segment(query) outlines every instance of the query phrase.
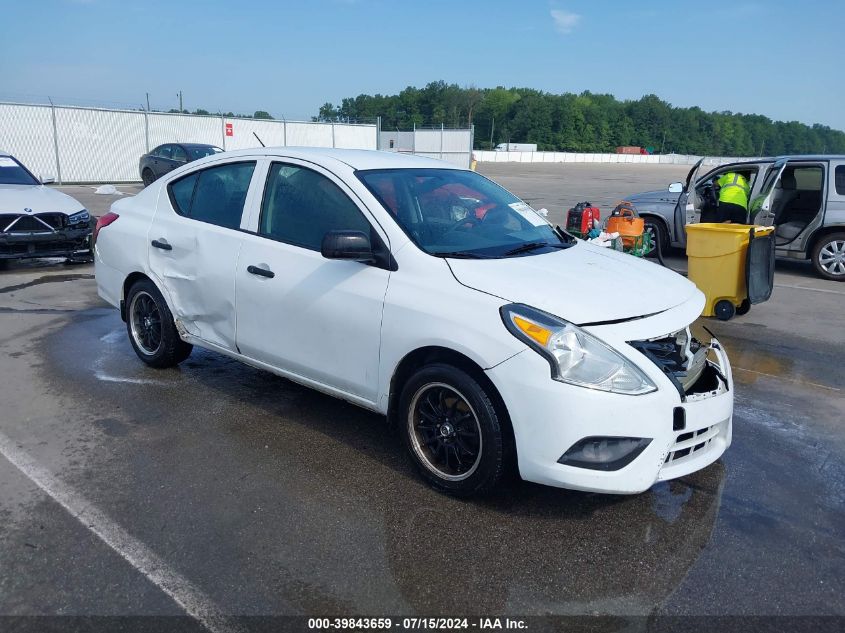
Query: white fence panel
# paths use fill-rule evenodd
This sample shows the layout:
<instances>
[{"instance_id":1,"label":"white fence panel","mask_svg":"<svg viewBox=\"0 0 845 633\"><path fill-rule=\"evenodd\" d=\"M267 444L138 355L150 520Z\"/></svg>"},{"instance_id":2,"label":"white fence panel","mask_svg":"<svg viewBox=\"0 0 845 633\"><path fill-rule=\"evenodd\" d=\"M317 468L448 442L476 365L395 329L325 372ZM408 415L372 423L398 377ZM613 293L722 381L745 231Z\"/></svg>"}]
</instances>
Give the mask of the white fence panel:
<instances>
[{"instance_id":1,"label":"white fence panel","mask_svg":"<svg viewBox=\"0 0 845 633\"><path fill-rule=\"evenodd\" d=\"M149 123L149 148L152 149L163 143L174 142L198 143L211 144L222 148L223 142L223 129L220 117L182 115L174 114L150 113L148 117Z\"/></svg>"},{"instance_id":2,"label":"white fence panel","mask_svg":"<svg viewBox=\"0 0 845 633\"><path fill-rule=\"evenodd\" d=\"M262 146L255 137L256 133L265 146L284 146L286 139L284 122L247 119L232 119L226 118L223 123L227 131L231 130L231 136L223 135L224 150L230 150L254 148Z\"/></svg>"},{"instance_id":3,"label":"white fence panel","mask_svg":"<svg viewBox=\"0 0 845 633\"><path fill-rule=\"evenodd\" d=\"M294 146L325 147L332 147L333 143L332 124L324 123L301 123L287 122L287 146Z\"/></svg>"},{"instance_id":4,"label":"white fence panel","mask_svg":"<svg viewBox=\"0 0 845 633\"><path fill-rule=\"evenodd\" d=\"M0 104L0 150L7 151L16 157L37 176L46 176L59 177L55 154L51 108L47 106L15 105Z\"/></svg>"},{"instance_id":5,"label":"white fence panel","mask_svg":"<svg viewBox=\"0 0 845 633\"><path fill-rule=\"evenodd\" d=\"M334 133L335 143L335 147L342 148L367 149L378 150L378 144L377 131L374 126L354 125L335 125Z\"/></svg>"},{"instance_id":6,"label":"white fence panel","mask_svg":"<svg viewBox=\"0 0 845 633\"><path fill-rule=\"evenodd\" d=\"M56 108L57 141L62 181L77 182L106 181L130 181L139 179L138 160L146 151L144 113L75 108Z\"/></svg>"}]
</instances>

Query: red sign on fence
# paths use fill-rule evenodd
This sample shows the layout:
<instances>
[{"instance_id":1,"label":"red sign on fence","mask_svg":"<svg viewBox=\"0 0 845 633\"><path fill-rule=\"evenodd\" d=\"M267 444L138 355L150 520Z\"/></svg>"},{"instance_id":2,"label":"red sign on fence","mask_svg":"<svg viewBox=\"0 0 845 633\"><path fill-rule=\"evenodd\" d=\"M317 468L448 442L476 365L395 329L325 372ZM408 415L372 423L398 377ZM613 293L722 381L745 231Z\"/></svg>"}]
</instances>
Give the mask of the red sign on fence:
<instances>
[{"instance_id":1,"label":"red sign on fence","mask_svg":"<svg viewBox=\"0 0 845 633\"><path fill-rule=\"evenodd\" d=\"M231 123L226 123L225 126L225 134L228 138L233 136L233 124Z\"/></svg>"}]
</instances>

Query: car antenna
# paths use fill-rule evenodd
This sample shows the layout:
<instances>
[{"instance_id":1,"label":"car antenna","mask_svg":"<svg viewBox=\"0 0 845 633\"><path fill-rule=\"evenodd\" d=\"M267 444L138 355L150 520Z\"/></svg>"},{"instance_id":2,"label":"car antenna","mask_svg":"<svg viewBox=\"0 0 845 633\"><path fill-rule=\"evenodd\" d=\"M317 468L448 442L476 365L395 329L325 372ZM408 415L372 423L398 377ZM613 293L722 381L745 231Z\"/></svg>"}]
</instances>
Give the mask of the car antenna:
<instances>
[{"instance_id":1,"label":"car antenna","mask_svg":"<svg viewBox=\"0 0 845 633\"><path fill-rule=\"evenodd\" d=\"M265 145L254 131L253 134L258 141L261 145L262 147L266 147Z\"/></svg>"}]
</instances>

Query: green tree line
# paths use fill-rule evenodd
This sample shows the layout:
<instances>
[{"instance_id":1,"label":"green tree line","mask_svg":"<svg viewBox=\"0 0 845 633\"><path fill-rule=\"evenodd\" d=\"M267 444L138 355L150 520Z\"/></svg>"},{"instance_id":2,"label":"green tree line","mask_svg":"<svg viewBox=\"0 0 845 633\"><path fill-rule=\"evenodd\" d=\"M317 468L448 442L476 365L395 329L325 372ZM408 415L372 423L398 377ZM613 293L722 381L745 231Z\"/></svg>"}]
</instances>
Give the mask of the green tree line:
<instances>
[{"instance_id":1,"label":"green tree line","mask_svg":"<svg viewBox=\"0 0 845 633\"><path fill-rule=\"evenodd\" d=\"M339 107L326 102L314 120L363 120L381 117L382 129L407 129L424 126L475 127L475 149L489 149L502 142L536 143L541 151L613 152L617 146L637 146L653 148L654 152L731 156L745 156L820 153L845 153L845 133L820 124L774 121L762 115L704 111L697 107L675 107L654 95L647 95L637 100L619 100L611 95L586 92L555 94L527 88L464 88L438 80L422 88L408 87L395 95L360 95L343 99Z\"/></svg>"}]
</instances>

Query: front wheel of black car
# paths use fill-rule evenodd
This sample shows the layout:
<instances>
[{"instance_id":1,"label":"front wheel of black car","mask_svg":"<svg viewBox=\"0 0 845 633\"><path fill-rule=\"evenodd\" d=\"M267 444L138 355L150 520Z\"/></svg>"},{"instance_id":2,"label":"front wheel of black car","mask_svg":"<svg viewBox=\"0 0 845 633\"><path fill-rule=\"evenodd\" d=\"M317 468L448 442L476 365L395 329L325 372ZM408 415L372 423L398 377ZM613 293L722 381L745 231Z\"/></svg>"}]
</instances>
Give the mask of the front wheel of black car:
<instances>
[{"instance_id":1,"label":"front wheel of black car","mask_svg":"<svg viewBox=\"0 0 845 633\"><path fill-rule=\"evenodd\" d=\"M142 179L144 187L151 185L156 179L154 174L151 169L145 168L142 173Z\"/></svg>"},{"instance_id":2,"label":"front wheel of black car","mask_svg":"<svg viewBox=\"0 0 845 633\"><path fill-rule=\"evenodd\" d=\"M148 365L158 368L165 368L175 366L187 358L192 350L192 346L181 340L176 329L172 315L162 295L153 283L147 278L134 283L126 297L126 325L131 345L140 359Z\"/></svg>"}]
</instances>

